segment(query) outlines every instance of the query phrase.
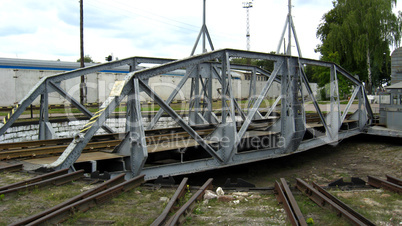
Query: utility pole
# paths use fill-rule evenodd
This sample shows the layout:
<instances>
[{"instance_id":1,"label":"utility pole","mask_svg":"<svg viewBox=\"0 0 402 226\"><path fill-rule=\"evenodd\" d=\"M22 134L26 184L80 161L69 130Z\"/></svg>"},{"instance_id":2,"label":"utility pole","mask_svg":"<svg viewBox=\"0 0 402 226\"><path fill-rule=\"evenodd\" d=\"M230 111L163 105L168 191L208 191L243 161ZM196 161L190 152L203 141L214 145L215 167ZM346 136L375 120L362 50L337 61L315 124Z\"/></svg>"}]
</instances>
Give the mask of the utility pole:
<instances>
[{"instance_id":1,"label":"utility pole","mask_svg":"<svg viewBox=\"0 0 402 226\"><path fill-rule=\"evenodd\" d=\"M247 51L251 50L250 49L250 32L249 15L249 9L253 7L252 2L243 2L243 8L246 8L247 14L246 18L247 24L246 31L247 47Z\"/></svg>"},{"instance_id":2,"label":"utility pole","mask_svg":"<svg viewBox=\"0 0 402 226\"><path fill-rule=\"evenodd\" d=\"M83 0L78 1L80 2L80 66L81 68L85 67L84 62L84 52L83 33ZM81 76L80 91L80 102L81 104L85 104L86 102L86 88L85 79L84 75Z\"/></svg>"}]
</instances>

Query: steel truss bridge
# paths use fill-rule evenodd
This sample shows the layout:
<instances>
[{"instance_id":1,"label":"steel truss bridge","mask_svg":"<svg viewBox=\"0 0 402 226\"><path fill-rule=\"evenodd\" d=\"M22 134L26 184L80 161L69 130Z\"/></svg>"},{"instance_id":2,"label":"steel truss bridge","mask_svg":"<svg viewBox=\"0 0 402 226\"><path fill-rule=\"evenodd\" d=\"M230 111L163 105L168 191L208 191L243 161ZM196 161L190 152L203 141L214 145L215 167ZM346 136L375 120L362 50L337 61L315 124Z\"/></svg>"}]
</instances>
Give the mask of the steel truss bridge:
<instances>
[{"instance_id":1,"label":"steel truss bridge","mask_svg":"<svg viewBox=\"0 0 402 226\"><path fill-rule=\"evenodd\" d=\"M126 174L132 177L144 173L147 179L155 179L160 175L165 176L189 173L215 169L283 156L328 144L336 143L346 138L365 132L374 118L362 83L344 69L334 63L289 56L229 49L222 49L178 60L143 57L133 57L45 77L21 100L0 130L1 136L36 98L40 97L39 139L53 139L55 134L49 121L48 102L49 94L55 92L61 95L84 114L91 118L86 126L77 132L70 144L56 161L43 167L53 169L74 168L73 165L80 156L84 148L98 130L102 129L110 133L115 132L105 125L105 121L122 101L127 97L126 126L126 135L115 152L126 156ZM121 91L106 100L94 115L61 87L61 81L129 64L130 71L121 83ZM188 148L196 147L197 157L184 158L179 162L154 165L147 164L149 152L145 134L146 129L152 129L165 111L190 137L191 142L187 144ZM328 109L321 109L309 85L308 79L304 71L306 64L327 68L330 73L330 103ZM186 72L179 84L171 93L167 100L163 100L148 83L149 78L173 71L184 68ZM232 70L240 70L250 73L250 88L248 106L243 108L234 95ZM190 107L187 120L170 106L173 100L188 80L192 85ZM160 108L151 121L148 127L144 126L141 113L140 95L148 94ZM238 65L231 64L231 58L241 58L265 60L274 62L274 70L270 72L254 66ZM346 107L341 110L338 80L342 76L353 84L352 95ZM271 105L263 113L260 107L274 82L280 83L281 93ZM308 122L305 110L306 98L313 104L320 121L312 126ZM221 106L217 109L213 108L212 91L217 88L221 89ZM196 130L196 125L208 125L211 130L205 135ZM357 110L352 114L348 114L353 101L358 101ZM158 65L151 68L139 69L140 63L149 63ZM175 147L183 155L192 154L186 147ZM255 93L257 82L264 83L260 93ZM253 139L258 144L245 147L245 143ZM268 77L263 81L257 81L257 74ZM213 79L219 81L219 87L213 87ZM272 116L275 108L280 109L276 117ZM270 141L270 145L264 145L264 139ZM216 114L219 109L220 117Z\"/></svg>"}]
</instances>

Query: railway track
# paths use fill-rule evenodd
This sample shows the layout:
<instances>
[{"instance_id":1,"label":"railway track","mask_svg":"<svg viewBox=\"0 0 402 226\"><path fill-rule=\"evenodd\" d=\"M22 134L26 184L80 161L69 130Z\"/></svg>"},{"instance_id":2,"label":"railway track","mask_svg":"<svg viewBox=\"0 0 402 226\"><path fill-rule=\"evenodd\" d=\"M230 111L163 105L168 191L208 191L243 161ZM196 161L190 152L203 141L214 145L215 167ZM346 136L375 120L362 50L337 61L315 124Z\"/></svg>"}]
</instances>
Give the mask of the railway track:
<instances>
[{"instance_id":1,"label":"railway track","mask_svg":"<svg viewBox=\"0 0 402 226\"><path fill-rule=\"evenodd\" d=\"M379 188L383 188L397 193L402 194L402 180L388 175L386 175L387 179L385 180L378 178L370 176L368 176L368 184L369 184L374 187Z\"/></svg>"},{"instance_id":2,"label":"railway track","mask_svg":"<svg viewBox=\"0 0 402 226\"><path fill-rule=\"evenodd\" d=\"M68 219L74 214L78 212L84 212L97 205L100 205L110 200L123 192L125 192L141 185L144 181L144 175L138 176L126 181L124 179L125 174L121 174L107 181L92 189L82 193L59 204L53 207L9 225L41 225L58 224L63 222ZM0 188L0 194L8 199L15 198L9 194L14 194L18 192L41 188L45 186L59 186L83 177L83 170L75 171L77 172L67 173L67 170L60 170L20 182L5 186Z\"/></svg>"},{"instance_id":3,"label":"railway track","mask_svg":"<svg viewBox=\"0 0 402 226\"><path fill-rule=\"evenodd\" d=\"M50 208L30 216L21 218L17 221L9 222L10 225L40 225L57 224L63 222L71 217L78 212L85 212L97 205L101 205L122 193L137 187L144 183L144 176L142 175L127 181L124 180L124 173L106 181L91 189L81 193L58 204ZM164 209L151 225L181 225L186 221L191 224L191 214L194 214L194 209L199 207L199 202L207 189L211 190L213 179L209 179L199 188L191 191L191 198L188 183L188 177L183 179ZM313 181L311 185L300 179L296 179L296 187L303 194L307 196L319 206L335 211L339 217L343 217L355 225L375 225L372 221L366 218L353 209L336 198L323 188ZM68 173L66 169L50 173L37 176L21 182L5 185L0 188L0 195L5 194L5 200L14 200L15 196L8 195L12 193L21 196L28 194L20 191L26 191L32 189L42 189L46 186L62 186L73 181L81 180L83 176L81 171L77 171L73 173ZM306 217L309 213L300 211L297 201L292 194L293 187L289 186L285 179L281 178L279 182L275 182L274 193L279 204L282 205L286 213L287 218L292 225L306 225ZM388 182L396 185L401 183L401 179L386 175ZM373 185L371 181L367 183L373 187L381 187L377 184ZM3 171L3 174L12 174L17 172L9 172ZM274 195L270 191L267 197ZM135 195L132 199L137 199ZM103 222L100 218L98 222ZM259 190L256 187L254 191ZM300 196L300 192L296 195Z\"/></svg>"},{"instance_id":4,"label":"railway track","mask_svg":"<svg viewBox=\"0 0 402 226\"><path fill-rule=\"evenodd\" d=\"M293 225L307 226L307 224L301 211L285 179L283 178L280 179L281 183L280 183L276 181L275 184L275 192L278 202L283 205L284 209L286 210L287 216L289 220L292 224Z\"/></svg>"},{"instance_id":5,"label":"railway track","mask_svg":"<svg viewBox=\"0 0 402 226\"><path fill-rule=\"evenodd\" d=\"M5 167L0 167L0 173L7 172L11 172L18 171L22 170L23 166L23 164L13 164L15 165L3 166Z\"/></svg>"},{"instance_id":6,"label":"railway track","mask_svg":"<svg viewBox=\"0 0 402 226\"><path fill-rule=\"evenodd\" d=\"M187 182L188 178L184 178L177 189L175 193L165 208L160 216L151 224L152 226L167 225L183 225L186 219L186 216L190 214L194 208L197 200L201 200L203 195L207 189L212 189L212 183L213 179L211 178L206 181L195 193L195 194L190 197L187 202L180 206L174 205L179 203L184 196L187 190ZM174 213L170 218L168 215L169 213ZM173 210L179 208L176 212Z\"/></svg>"},{"instance_id":7,"label":"railway track","mask_svg":"<svg viewBox=\"0 0 402 226\"><path fill-rule=\"evenodd\" d=\"M342 202L331 195L314 182L312 186L298 178L296 180L296 187L318 205L321 207L329 209L335 211L339 217L344 217L352 223L356 225L375 225L369 220Z\"/></svg>"},{"instance_id":8,"label":"railway track","mask_svg":"<svg viewBox=\"0 0 402 226\"><path fill-rule=\"evenodd\" d=\"M9 143L0 143L0 160L30 157L35 157L45 155L60 154L66 149L73 139L71 138L63 138L61 139L57 139L33 141ZM125 135L124 133L115 133L113 134L95 135L84 149L84 152L89 152L99 150L112 150L121 142ZM156 144L160 142L172 141L189 138L190 136L188 133L177 130L178 131L173 130L171 129L149 130L145 133L147 134L146 140L148 145L152 144ZM213 131L211 127L204 129L200 129L197 131L202 137Z\"/></svg>"},{"instance_id":9,"label":"railway track","mask_svg":"<svg viewBox=\"0 0 402 226\"><path fill-rule=\"evenodd\" d=\"M6 160L20 158L32 158L40 156L59 154L63 152L73 140L72 138L62 138L60 139L43 140L11 143L0 143L0 160ZM151 145L154 149L158 144L162 142L170 142L180 140L191 139L191 136L181 128L165 128L163 129L145 130L147 146ZM114 148L120 144L126 133L115 133L111 134L95 135L86 146L82 152L91 152L101 150L109 150L110 153ZM200 136L204 137L211 133L216 128L212 125L202 125L193 127ZM269 126L272 122L263 121L253 124L248 128L251 130L257 130Z\"/></svg>"}]
</instances>

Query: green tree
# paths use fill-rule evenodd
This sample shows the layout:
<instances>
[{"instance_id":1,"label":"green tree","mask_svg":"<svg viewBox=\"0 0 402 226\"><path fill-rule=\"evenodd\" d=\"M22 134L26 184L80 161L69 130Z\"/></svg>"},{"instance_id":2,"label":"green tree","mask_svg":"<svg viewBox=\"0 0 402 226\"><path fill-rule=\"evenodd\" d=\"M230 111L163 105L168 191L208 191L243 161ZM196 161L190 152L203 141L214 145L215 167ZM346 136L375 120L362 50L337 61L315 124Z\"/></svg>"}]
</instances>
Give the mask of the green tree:
<instances>
[{"instance_id":1,"label":"green tree","mask_svg":"<svg viewBox=\"0 0 402 226\"><path fill-rule=\"evenodd\" d=\"M321 53L323 60L333 61L339 64L347 70L354 74L358 74L361 80L365 81L367 85L367 90L371 93L373 85L380 85L380 83L389 79L390 71L390 45L400 46L401 37L401 13L397 16L391 11L398 0L336 0L332 2L334 7L322 17L323 21L319 26L317 30L317 37L321 39L322 44L318 46L317 51ZM323 79L318 72L315 76Z\"/></svg>"},{"instance_id":2,"label":"green tree","mask_svg":"<svg viewBox=\"0 0 402 226\"><path fill-rule=\"evenodd\" d=\"M87 63L94 63L94 62L91 56L89 55L85 55L84 58L84 62ZM79 62L81 61L81 58L80 58L76 61Z\"/></svg>"}]
</instances>

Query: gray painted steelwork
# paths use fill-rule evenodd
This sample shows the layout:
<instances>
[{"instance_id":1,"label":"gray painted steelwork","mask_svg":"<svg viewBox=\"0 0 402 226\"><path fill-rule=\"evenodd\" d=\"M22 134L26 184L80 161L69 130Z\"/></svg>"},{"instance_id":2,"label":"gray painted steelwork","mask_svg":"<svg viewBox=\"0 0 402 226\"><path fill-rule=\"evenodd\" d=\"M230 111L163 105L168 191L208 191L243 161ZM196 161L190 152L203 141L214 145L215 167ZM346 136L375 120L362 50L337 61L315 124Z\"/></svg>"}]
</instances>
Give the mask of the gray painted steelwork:
<instances>
[{"instance_id":1,"label":"gray painted steelwork","mask_svg":"<svg viewBox=\"0 0 402 226\"><path fill-rule=\"evenodd\" d=\"M126 135L118 150L120 154L130 155L129 176L145 174L147 179L154 179L160 175L167 176L221 168L266 159L278 157L324 145L338 142L343 139L364 132L371 123L373 116L362 83L339 66L333 63L288 56L229 49L223 49L189 57L181 60L135 57L76 70L43 78L20 103L6 123L0 130L0 135L4 133L37 96L41 95L41 138L48 139L52 137L52 128L48 122L47 101L48 93L56 91L64 96L84 113L92 117L87 126L75 135L73 140L56 162L44 167L58 169L72 167L84 148L95 133L124 98L128 98ZM152 121L150 128L158 121L161 113L165 112L179 124L197 143L199 152L203 152L204 157L173 164L166 164L159 166L146 166L148 153L139 100L139 92L146 92L161 108ZM126 75L120 95L110 97L103 103L98 112L92 115L57 85L60 81L99 71L121 66L130 65L131 71ZM274 81L281 82L281 94L267 111L271 113L280 101L281 118L271 125L259 131L270 135L280 142L274 145L242 151L242 143L248 135L250 126L254 119L269 118L269 113L264 116L259 112L261 104ZM329 68L331 72L331 100L329 113L325 115L319 106L310 88L307 77L304 73L304 65L316 65ZM249 100L253 99L252 104L242 109L233 94L232 69L239 69L251 72L251 87L257 83L255 74L257 71L269 77L264 83L264 87L259 94L250 93ZM186 69L186 74L181 79L179 86L165 102L146 82L149 78L178 69ZM355 86L353 94L348 104L348 108L356 98L359 102L359 108L351 117L351 122L345 122L346 114L340 111L338 86L337 80L338 76L343 76L353 82ZM169 105L183 84L190 80L193 86L188 123ZM307 95L311 98L320 118L321 131L316 131L307 125L304 104L303 84L307 89ZM231 65L230 59L237 57L273 61L275 66L272 73L250 66ZM211 103L213 102L211 92L213 78L217 78L221 86L221 120L216 116ZM190 126L205 123L215 126L215 130L204 138ZM135 70L138 63L154 63L160 65L147 69ZM242 122L238 131L236 120L237 115L242 116ZM307 132L313 135L311 139L303 140Z\"/></svg>"}]
</instances>

